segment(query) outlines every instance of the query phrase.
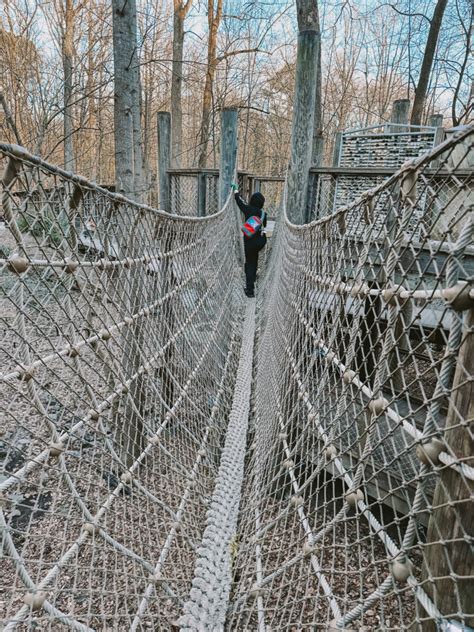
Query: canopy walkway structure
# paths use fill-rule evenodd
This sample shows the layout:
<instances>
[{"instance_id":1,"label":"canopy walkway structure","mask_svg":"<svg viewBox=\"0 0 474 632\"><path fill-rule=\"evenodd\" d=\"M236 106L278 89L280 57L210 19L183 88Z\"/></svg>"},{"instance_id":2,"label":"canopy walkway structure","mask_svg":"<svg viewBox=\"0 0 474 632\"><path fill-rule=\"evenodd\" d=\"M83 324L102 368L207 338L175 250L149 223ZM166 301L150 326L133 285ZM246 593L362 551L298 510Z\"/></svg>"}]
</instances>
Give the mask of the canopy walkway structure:
<instances>
[{"instance_id":1,"label":"canopy walkway structure","mask_svg":"<svg viewBox=\"0 0 474 632\"><path fill-rule=\"evenodd\" d=\"M473 125L438 145L421 133L426 146L406 163L379 167L347 168L343 161L331 168L313 170L311 223L292 225L284 183L270 178L266 185L282 187L281 205L256 300L244 298L237 210L230 195L220 209L209 201L222 185L218 173L187 173L195 193L182 197L183 205L206 198L213 213L180 211L178 197L172 214L139 204L49 164L16 146L1 144L3 230L1 234L1 450L5 465L0 480L2 541L1 614L6 630L292 630L468 630L474 627L473 494L474 230ZM179 190L179 172L170 172L172 196ZM348 134L346 149L354 152L358 141ZM241 173L243 187L253 178Z\"/></svg>"}]
</instances>

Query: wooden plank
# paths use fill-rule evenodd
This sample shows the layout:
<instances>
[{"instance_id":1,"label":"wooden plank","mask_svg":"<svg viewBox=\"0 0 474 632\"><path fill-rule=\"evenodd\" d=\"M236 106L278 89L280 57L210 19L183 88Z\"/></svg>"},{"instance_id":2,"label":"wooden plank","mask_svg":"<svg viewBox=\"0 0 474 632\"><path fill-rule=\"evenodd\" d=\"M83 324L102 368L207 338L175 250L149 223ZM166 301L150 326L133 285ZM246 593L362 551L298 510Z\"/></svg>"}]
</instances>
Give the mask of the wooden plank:
<instances>
[{"instance_id":1,"label":"wooden plank","mask_svg":"<svg viewBox=\"0 0 474 632\"><path fill-rule=\"evenodd\" d=\"M472 543L474 539L474 513L472 505L472 498L474 494L474 482L467 479L452 468L444 467L439 472L439 477L432 503L432 508L424 554L424 587L442 614L470 626L474 626L474 556L472 552ZM452 387L447 421L443 439L449 446L449 451L470 466L474 466L474 442L471 425L474 418L474 309L470 309L465 316L463 340L458 356L456 370ZM422 632L434 632L437 628L433 622L426 622L422 624ZM462 619L456 614L460 612L465 613Z\"/></svg>"},{"instance_id":2,"label":"wooden plank","mask_svg":"<svg viewBox=\"0 0 474 632\"><path fill-rule=\"evenodd\" d=\"M396 132L409 131L408 123L409 119L410 103L410 99L398 99L393 102L392 106L391 121L389 121L395 125L392 126L388 125L388 132ZM400 128L399 125L406 125L406 128Z\"/></svg>"},{"instance_id":3,"label":"wooden plank","mask_svg":"<svg viewBox=\"0 0 474 632\"><path fill-rule=\"evenodd\" d=\"M335 136L334 146L333 150L332 163L333 167L339 167L341 158L343 139L343 132L337 132Z\"/></svg>"},{"instance_id":4,"label":"wooden plank","mask_svg":"<svg viewBox=\"0 0 474 632\"><path fill-rule=\"evenodd\" d=\"M238 110L235 108L224 108L221 115L221 144L220 161L219 184L219 208L222 208L229 194L231 184L233 180L237 157L237 142Z\"/></svg>"},{"instance_id":5,"label":"wooden plank","mask_svg":"<svg viewBox=\"0 0 474 632\"><path fill-rule=\"evenodd\" d=\"M288 211L291 221L297 224L304 224L307 218L309 171L312 158L312 149L316 96L313 82L317 72L319 49L319 35L317 30L300 30L298 37L294 104L290 159L287 179L288 185L288 198L293 201Z\"/></svg>"},{"instance_id":6,"label":"wooden plank","mask_svg":"<svg viewBox=\"0 0 474 632\"><path fill-rule=\"evenodd\" d=\"M418 329L422 328L428 330L440 329L446 332L450 330L452 322L452 314L443 307L437 308L435 305L427 304L422 306L416 305L413 306L412 324L410 329ZM337 295L325 290L319 289L308 292L308 302L312 309L318 309L330 312L335 312L340 310L340 303L333 298ZM347 295L344 305L345 315L352 316L359 307L360 300ZM380 312L379 318L382 323L387 321L388 313L387 307L384 305Z\"/></svg>"},{"instance_id":7,"label":"wooden plank","mask_svg":"<svg viewBox=\"0 0 474 632\"><path fill-rule=\"evenodd\" d=\"M364 166L353 167L349 166L337 167L333 166L327 167L317 167L311 166L310 173L322 174L345 175L371 175L390 176L395 172L394 168L374 166L376 167ZM427 178L436 177L444 177L453 176L453 172L446 169L423 168L423 173ZM462 179L467 178L472 178L472 171L465 170L456 170L456 178ZM266 176L257 176L262 179L271 179ZM284 179L276 177L276 179Z\"/></svg>"},{"instance_id":8,"label":"wooden plank","mask_svg":"<svg viewBox=\"0 0 474 632\"><path fill-rule=\"evenodd\" d=\"M207 175L202 172L198 174L198 185L197 208L197 215L202 217L206 215L206 185Z\"/></svg>"},{"instance_id":9,"label":"wooden plank","mask_svg":"<svg viewBox=\"0 0 474 632\"><path fill-rule=\"evenodd\" d=\"M170 167L171 155L171 117L169 112L157 112L158 138L158 169L159 191L159 204L161 209L167 212L171 212L170 205L170 179L168 171Z\"/></svg>"}]
</instances>

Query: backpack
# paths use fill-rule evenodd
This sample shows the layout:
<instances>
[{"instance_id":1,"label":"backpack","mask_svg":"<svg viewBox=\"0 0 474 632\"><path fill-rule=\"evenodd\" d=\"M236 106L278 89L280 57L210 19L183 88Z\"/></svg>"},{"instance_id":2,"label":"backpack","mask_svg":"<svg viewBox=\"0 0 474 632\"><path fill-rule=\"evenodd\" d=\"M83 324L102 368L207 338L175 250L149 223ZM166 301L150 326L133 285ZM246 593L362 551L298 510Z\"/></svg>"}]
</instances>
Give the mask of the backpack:
<instances>
[{"instance_id":1,"label":"backpack","mask_svg":"<svg viewBox=\"0 0 474 632\"><path fill-rule=\"evenodd\" d=\"M265 218L265 213L262 209L262 217L252 216L245 222L241 228L245 238L249 239L262 232L263 223Z\"/></svg>"}]
</instances>

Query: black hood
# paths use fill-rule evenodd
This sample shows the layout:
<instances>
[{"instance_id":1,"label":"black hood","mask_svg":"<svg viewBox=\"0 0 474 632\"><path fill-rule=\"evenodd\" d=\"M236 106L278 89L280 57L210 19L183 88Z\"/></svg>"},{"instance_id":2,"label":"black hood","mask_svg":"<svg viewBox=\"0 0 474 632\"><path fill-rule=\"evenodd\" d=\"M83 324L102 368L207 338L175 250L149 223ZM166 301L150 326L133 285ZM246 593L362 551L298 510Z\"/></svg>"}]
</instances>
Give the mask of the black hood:
<instances>
[{"instance_id":1,"label":"black hood","mask_svg":"<svg viewBox=\"0 0 474 632\"><path fill-rule=\"evenodd\" d=\"M251 197L250 200L249 205L258 209L262 209L264 205L265 201L263 194L259 192L255 192Z\"/></svg>"}]
</instances>

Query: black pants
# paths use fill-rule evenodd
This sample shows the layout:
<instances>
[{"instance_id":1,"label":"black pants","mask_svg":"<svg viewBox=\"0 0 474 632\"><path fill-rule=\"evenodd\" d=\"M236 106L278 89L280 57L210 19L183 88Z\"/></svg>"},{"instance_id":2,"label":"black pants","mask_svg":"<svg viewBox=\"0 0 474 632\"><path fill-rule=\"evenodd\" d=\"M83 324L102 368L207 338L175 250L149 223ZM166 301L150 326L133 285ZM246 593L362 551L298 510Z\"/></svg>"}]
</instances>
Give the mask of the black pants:
<instances>
[{"instance_id":1,"label":"black pants","mask_svg":"<svg viewBox=\"0 0 474 632\"><path fill-rule=\"evenodd\" d=\"M266 236L260 236L258 237L254 237L248 240L244 239L245 262L246 290L250 292L254 291L256 277L258 264L258 257L259 251L266 245Z\"/></svg>"}]
</instances>

